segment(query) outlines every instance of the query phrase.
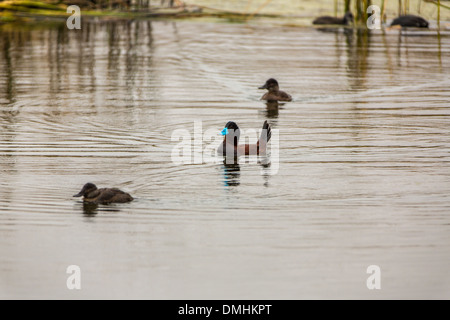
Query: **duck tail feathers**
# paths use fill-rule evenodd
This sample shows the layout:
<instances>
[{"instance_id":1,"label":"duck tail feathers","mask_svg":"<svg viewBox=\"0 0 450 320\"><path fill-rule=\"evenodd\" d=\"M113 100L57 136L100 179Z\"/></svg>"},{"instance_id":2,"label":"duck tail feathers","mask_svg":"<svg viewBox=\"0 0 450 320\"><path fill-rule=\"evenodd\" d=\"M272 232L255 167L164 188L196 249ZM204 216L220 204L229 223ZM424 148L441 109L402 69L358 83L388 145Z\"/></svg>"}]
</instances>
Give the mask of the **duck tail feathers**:
<instances>
[{"instance_id":1,"label":"duck tail feathers","mask_svg":"<svg viewBox=\"0 0 450 320\"><path fill-rule=\"evenodd\" d=\"M271 138L271 127L267 120L266 120L263 125L262 131L261 133L260 140L264 140L265 142L269 142Z\"/></svg>"}]
</instances>

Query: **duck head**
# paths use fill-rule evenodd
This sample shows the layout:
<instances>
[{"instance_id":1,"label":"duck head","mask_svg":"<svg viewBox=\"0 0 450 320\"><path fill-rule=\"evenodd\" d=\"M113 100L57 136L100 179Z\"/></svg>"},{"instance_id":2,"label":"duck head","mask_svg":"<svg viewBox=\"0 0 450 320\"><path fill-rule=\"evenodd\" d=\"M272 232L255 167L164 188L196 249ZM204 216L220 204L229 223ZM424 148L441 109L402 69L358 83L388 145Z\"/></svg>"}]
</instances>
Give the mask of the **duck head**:
<instances>
[{"instance_id":1,"label":"duck head","mask_svg":"<svg viewBox=\"0 0 450 320\"><path fill-rule=\"evenodd\" d=\"M221 132L221 133L224 137L224 141L225 141L232 144L234 140L234 145L237 146L240 136L240 130L238 126L235 122L231 121L229 121L225 126L225 127Z\"/></svg>"},{"instance_id":2,"label":"duck head","mask_svg":"<svg viewBox=\"0 0 450 320\"><path fill-rule=\"evenodd\" d=\"M276 79L270 78L272 79L268 79L264 85L258 88L261 89L266 89L270 91L278 91L279 89L279 85Z\"/></svg>"},{"instance_id":3,"label":"duck head","mask_svg":"<svg viewBox=\"0 0 450 320\"><path fill-rule=\"evenodd\" d=\"M348 11L344 16L344 23L348 25L349 24L353 24L354 22L354 14L353 16L352 12Z\"/></svg>"},{"instance_id":4,"label":"duck head","mask_svg":"<svg viewBox=\"0 0 450 320\"><path fill-rule=\"evenodd\" d=\"M95 184L91 183L86 183L78 194L77 194L72 197L80 197L85 196L94 191L98 189L97 188Z\"/></svg>"}]
</instances>

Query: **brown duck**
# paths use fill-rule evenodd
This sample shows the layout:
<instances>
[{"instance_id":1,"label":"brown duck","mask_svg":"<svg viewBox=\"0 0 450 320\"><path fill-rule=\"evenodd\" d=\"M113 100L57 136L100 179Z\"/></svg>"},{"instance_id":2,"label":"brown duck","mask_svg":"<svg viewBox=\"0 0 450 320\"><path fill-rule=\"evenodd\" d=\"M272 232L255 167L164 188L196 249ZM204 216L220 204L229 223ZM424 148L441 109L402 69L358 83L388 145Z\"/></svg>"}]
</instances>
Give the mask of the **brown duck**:
<instances>
[{"instance_id":1,"label":"brown duck","mask_svg":"<svg viewBox=\"0 0 450 320\"><path fill-rule=\"evenodd\" d=\"M272 101L292 101L292 97L290 95L283 91L279 90L279 86L278 81L272 78L268 80L267 80L265 84L262 86L258 88L261 89L267 89L268 91L261 99L261 100Z\"/></svg>"},{"instance_id":2,"label":"brown duck","mask_svg":"<svg viewBox=\"0 0 450 320\"><path fill-rule=\"evenodd\" d=\"M79 193L73 196L76 197L83 197L83 201L92 203L101 204L120 203L124 203L129 202L134 200L131 195L120 190L115 188L104 188L98 189L95 184L91 183L86 183L83 187Z\"/></svg>"}]
</instances>

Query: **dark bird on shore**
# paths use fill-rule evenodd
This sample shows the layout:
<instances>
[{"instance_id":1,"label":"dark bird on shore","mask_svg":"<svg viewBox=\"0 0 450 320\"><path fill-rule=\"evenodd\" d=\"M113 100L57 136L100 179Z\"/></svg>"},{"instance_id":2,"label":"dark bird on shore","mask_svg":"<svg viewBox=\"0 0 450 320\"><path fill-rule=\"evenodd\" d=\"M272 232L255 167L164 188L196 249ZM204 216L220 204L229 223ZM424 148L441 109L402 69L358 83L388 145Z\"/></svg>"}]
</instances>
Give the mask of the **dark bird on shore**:
<instances>
[{"instance_id":1,"label":"dark bird on shore","mask_svg":"<svg viewBox=\"0 0 450 320\"><path fill-rule=\"evenodd\" d=\"M292 97L290 95L283 91L279 90L279 86L278 81L272 78L268 80L267 80L265 84L262 86L258 88L261 89L265 89L269 91L261 98L261 100L272 101L292 101Z\"/></svg>"},{"instance_id":2,"label":"dark bird on shore","mask_svg":"<svg viewBox=\"0 0 450 320\"><path fill-rule=\"evenodd\" d=\"M345 17L340 18L328 16L323 16L316 18L313 22L314 25L348 25L354 22L354 18L353 14L349 11L343 16Z\"/></svg>"},{"instance_id":3,"label":"dark bird on shore","mask_svg":"<svg viewBox=\"0 0 450 320\"><path fill-rule=\"evenodd\" d=\"M98 189L96 185L92 183L86 183L78 194L74 195L73 197L83 197L83 201L92 203L101 204L120 203L124 203L129 202L134 200L131 195L118 189L114 188L106 188Z\"/></svg>"},{"instance_id":4,"label":"dark bird on shore","mask_svg":"<svg viewBox=\"0 0 450 320\"><path fill-rule=\"evenodd\" d=\"M419 16L411 15L402 15L393 20L393 21L390 26L394 26L398 25L404 27L405 27L429 28L429 24L428 21L423 18Z\"/></svg>"}]
</instances>

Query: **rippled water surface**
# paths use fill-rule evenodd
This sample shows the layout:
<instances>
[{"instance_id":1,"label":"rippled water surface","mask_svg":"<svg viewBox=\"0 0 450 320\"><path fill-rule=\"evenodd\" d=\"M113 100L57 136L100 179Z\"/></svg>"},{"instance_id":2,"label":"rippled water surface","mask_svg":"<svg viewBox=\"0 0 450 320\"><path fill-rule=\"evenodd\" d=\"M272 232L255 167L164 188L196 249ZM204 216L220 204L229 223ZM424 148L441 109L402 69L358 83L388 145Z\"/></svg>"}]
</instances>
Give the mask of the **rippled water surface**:
<instances>
[{"instance_id":1,"label":"rippled water surface","mask_svg":"<svg viewBox=\"0 0 450 320\"><path fill-rule=\"evenodd\" d=\"M370 34L360 30L327 32L313 29L198 22L132 22L85 23L81 31L68 31L63 24L29 28L4 26L0 31L0 298L105 298L196 299L403 298L450 298L450 37L447 33L390 31ZM234 119L244 132L259 129L267 118L275 130L269 159L241 158L238 165L226 165L219 159L181 164L174 162L175 149L181 142L171 136L182 129L193 137L192 149L214 147L226 122ZM92 208L71 197L87 182L121 188L137 198L133 203ZM294 102L276 107L259 102L262 92L257 89L269 77L277 77L283 89L294 95ZM382 290L367 290L367 266L377 265L381 267ZM82 290L67 290L68 265L80 265Z\"/></svg>"}]
</instances>

